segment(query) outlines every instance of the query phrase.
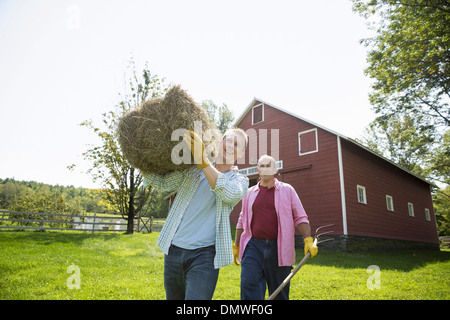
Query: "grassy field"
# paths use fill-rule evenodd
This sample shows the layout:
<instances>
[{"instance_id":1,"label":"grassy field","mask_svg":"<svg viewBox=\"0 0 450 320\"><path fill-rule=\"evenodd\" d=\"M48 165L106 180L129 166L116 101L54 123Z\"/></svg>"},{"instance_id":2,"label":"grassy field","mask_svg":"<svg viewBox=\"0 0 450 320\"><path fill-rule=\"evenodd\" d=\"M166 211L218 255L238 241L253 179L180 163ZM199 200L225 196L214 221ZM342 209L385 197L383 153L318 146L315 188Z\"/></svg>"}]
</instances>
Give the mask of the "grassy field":
<instances>
[{"instance_id":1,"label":"grassy field","mask_svg":"<svg viewBox=\"0 0 450 320\"><path fill-rule=\"evenodd\" d=\"M0 300L17 299L82 299L165 299L163 284L163 254L155 244L159 233L127 235L119 234L95 234L68 232L22 232L0 231ZM338 252L320 251L318 255L307 263L291 281L291 299L445 299L450 300L450 251L435 252L352 254ZM214 299L223 300L240 298L240 267L231 265L221 269ZM375 264L379 269L379 289L370 290L367 284L375 283L368 278L376 274L367 272L367 268ZM79 271L79 289L69 287L76 285L77 267ZM297 251L298 262L302 253Z\"/></svg>"}]
</instances>

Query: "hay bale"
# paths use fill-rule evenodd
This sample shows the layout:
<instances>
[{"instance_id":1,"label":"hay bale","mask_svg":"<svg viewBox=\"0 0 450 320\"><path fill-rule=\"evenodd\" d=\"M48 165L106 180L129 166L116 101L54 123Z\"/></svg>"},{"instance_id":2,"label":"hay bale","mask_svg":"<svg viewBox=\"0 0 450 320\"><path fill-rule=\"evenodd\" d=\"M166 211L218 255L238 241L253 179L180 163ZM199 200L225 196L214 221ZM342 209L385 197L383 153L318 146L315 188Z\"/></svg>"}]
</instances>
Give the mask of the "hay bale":
<instances>
[{"instance_id":1,"label":"hay bale","mask_svg":"<svg viewBox=\"0 0 450 320\"><path fill-rule=\"evenodd\" d=\"M119 119L118 128L118 140L125 158L127 159L132 166L139 169L144 172L149 173L165 174L171 172L185 169L195 164L190 156L190 164L175 164L172 160L171 154L174 147L179 144L182 138L177 141L171 141L171 137L174 130L178 129L195 130L194 125L195 121L200 121L202 126L203 131L210 130L216 132L215 126L209 119L202 107L197 104L187 93L178 86L174 86L168 90L163 99L159 98L155 98L144 102L140 107L127 113ZM206 148L211 149L217 142L217 134L209 141L205 141Z\"/></svg>"}]
</instances>

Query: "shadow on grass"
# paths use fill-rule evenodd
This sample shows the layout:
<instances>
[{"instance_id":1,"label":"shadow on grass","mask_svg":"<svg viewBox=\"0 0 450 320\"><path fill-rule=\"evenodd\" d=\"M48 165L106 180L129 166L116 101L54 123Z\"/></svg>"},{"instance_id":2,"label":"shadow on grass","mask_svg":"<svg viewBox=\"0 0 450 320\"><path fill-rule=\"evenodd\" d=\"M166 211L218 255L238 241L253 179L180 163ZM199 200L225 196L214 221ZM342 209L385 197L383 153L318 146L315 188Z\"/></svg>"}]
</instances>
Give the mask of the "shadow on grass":
<instances>
[{"instance_id":1,"label":"shadow on grass","mask_svg":"<svg viewBox=\"0 0 450 320\"><path fill-rule=\"evenodd\" d=\"M357 253L351 253L339 251L325 250L319 248L319 252L317 256L307 261L306 264L350 269L356 269L360 268L365 269L371 265L378 265L380 268L403 271L409 271L426 266L428 264L442 262L442 263L450 261L450 251L427 251L405 252L379 252ZM296 260L294 267L299 263L304 256L303 248L296 248ZM235 226L231 226L231 231L233 242L235 235Z\"/></svg>"},{"instance_id":2,"label":"shadow on grass","mask_svg":"<svg viewBox=\"0 0 450 320\"><path fill-rule=\"evenodd\" d=\"M385 270L387 269L403 271L410 271L414 269L421 268L431 263L444 263L450 261L450 251L428 251L406 252L388 252L382 253L378 252L368 253L350 253L338 251L324 250L319 250L318 255L313 258L308 260L306 264L321 266L333 267L349 269L366 268L371 265L376 265ZM296 266L304 256L303 249L296 249Z\"/></svg>"},{"instance_id":3,"label":"shadow on grass","mask_svg":"<svg viewBox=\"0 0 450 320\"><path fill-rule=\"evenodd\" d=\"M376 265L385 270L409 271L426 266L428 264L450 262L450 251L427 251L405 252L386 252L352 253L320 249L317 256L307 261L306 264L312 265L350 269L366 269L371 265ZM50 245L57 243L70 243L82 246L85 241L94 240L104 241L113 240L120 240L121 238L129 236L123 233L102 233L56 232L16 231L14 232L9 231L7 232L0 232L0 245L9 243L10 240L21 240L21 245L34 244ZM304 256L303 249L296 249L296 262L296 266ZM159 253L159 249L155 245L154 251ZM234 227L231 232L234 233Z\"/></svg>"},{"instance_id":4,"label":"shadow on grass","mask_svg":"<svg viewBox=\"0 0 450 320\"><path fill-rule=\"evenodd\" d=\"M84 240L91 239L97 239L106 241L109 240L118 239L122 236L127 236L123 233L116 233L112 234L98 233L73 232L61 231L52 232L28 231L16 231L0 232L0 243L8 241L10 239L20 239L24 245L29 242L47 245L58 243L67 243L82 244Z\"/></svg>"}]
</instances>

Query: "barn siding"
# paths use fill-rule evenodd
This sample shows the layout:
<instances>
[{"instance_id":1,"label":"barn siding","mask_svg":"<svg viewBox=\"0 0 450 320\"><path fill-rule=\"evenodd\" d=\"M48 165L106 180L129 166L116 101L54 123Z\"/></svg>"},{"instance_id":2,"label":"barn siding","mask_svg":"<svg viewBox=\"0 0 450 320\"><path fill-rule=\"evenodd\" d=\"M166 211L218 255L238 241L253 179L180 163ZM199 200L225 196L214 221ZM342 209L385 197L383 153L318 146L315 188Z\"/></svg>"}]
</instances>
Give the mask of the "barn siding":
<instances>
[{"instance_id":1,"label":"barn siding","mask_svg":"<svg viewBox=\"0 0 450 320\"><path fill-rule=\"evenodd\" d=\"M438 243L436 224L430 192L429 184L409 174L386 161L361 148L350 142L341 140L346 200L348 235L373 237L433 243ZM360 204L357 199L357 185L365 186L366 190L367 204ZM388 211L386 204L386 195L393 196L394 212ZM415 217L410 217L408 211L408 202L414 203ZM427 221L425 217L425 208L429 208L431 220Z\"/></svg>"},{"instance_id":2,"label":"barn siding","mask_svg":"<svg viewBox=\"0 0 450 320\"><path fill-rule=\"evenodd\" d=\"M240 169L255 165L256 160L264 153L273 154L271 146L271 129L279 129L279 160L283 160L283 169L279 171L277 178L292 185L297 192L309 217L313 231L320 225L335 224L333 234L343 238L344 250L349 239L358 239L358 237L368 237L438 244L436 224L429 184L417 178L351 142L345 139L341 139L347 222L347 235L343 235L342 209L337 140L335 134L317 126L318 144L318 152L298 156L298 133L304 131L316 128L315 125L272 107L264 103L264 121L252 125L251 107L236 126L245 130L253 128L258 136L257 156L249 163L249 148L246 149L245 163L237 162ZM262 152L259 148L259 129L267 129L267 152ZM367 205L357 203L357 185L366 186ZM232 224L236 224L241 207L240 203L234 208L230 218ZM393 196L394 212L388 211L386 207L386 194ZM413 202L416 216L411 218L408 213L408 202ZM431 221L425 220L425 207L430 210ZM256 179L258 175L251 175L248 179ZM253 105L261 103L256 100Z\"/></svg>"},{"instance_id":3,"label":"barn siding","mask_svg":"<svg viewBox=\"0 0 450 320\"><path fill-rule=\"evenodd\" d=\"M318 152L299 156L298 145L298 133L307 130L316 128L316 126L264 104L264 121L252 126L252 115L249 111L237 125L244 130L251 128L255 129L258 135L260 129L267 129L267 154L272 154L270 129L279 129L279 160L283 160L283 169L279 171L277 178L281 181L291 184L297 192L308 215L313 230L321 225L332 223L336 225L335 234L342 234L342 221L338 163L337 158L337 149L336 136L317 127L318 145ZM231 223L236 224L241 207L240 202L234 209L231 215ZM249 163L249 147L246 151L246 164L239 164L240 169L255 165ZM256 174L248 178L257 178ZM262 155L258 150L258 157Z\"/></svg>"}]
</instances>

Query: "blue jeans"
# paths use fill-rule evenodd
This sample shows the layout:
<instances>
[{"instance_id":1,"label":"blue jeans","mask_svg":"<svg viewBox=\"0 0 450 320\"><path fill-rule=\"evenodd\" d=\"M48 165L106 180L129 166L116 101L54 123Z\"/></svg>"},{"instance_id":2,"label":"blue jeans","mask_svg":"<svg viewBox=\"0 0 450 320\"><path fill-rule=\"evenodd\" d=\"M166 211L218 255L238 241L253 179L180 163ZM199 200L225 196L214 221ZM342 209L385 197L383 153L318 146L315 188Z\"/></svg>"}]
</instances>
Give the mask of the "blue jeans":
<instances>
[{"instance_id":1,"label":"blue jeans","mask_svg":"<svg viewBox=\"0 0 450 320\"><path fill-rule=\"evenodd\" d=\"M192 250L183 249L172 245L169 250L168 255L165 255L164 266L164 283L167 300L211 300L218 280L219 269L214 269L215 245L211 246Z\"/></svg>"},{"instance_id":2,"label":"blue jeans","mask_svg":"<svg viewBox=\"0 0 450 320\"><path fill-rule=\"evenodd\" d=\"M278 252L276 240L271 240L251 238L245 249L241 263L241 300L265 300L266 284L269 291L269 295L273 293L283 281L291 272L292 266L288 266L278 267ZM277 300L289 300L289 282L276 297Z\"/></svg>"}]
</instances>

